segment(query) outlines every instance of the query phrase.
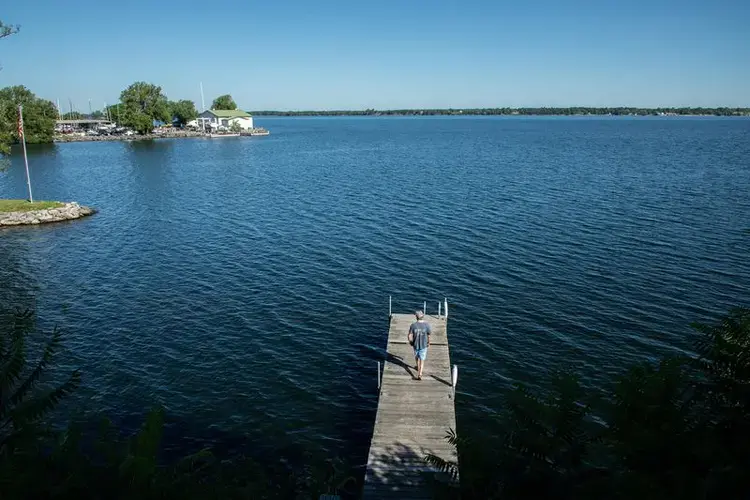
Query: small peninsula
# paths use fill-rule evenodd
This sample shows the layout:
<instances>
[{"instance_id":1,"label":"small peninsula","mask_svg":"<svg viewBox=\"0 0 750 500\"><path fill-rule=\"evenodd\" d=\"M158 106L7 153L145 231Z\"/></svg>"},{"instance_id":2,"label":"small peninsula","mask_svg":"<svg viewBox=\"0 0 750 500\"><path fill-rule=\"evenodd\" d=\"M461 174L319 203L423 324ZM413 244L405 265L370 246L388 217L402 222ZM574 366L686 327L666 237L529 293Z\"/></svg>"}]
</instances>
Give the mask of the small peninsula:
<instances>
[{"instance_id":1,"label":"small peninsula","mask_svg":"<svg viewBox=\"0 0 750 500\"><path fill-rule=\"evenodd\" d=\"M0 199L0 227L24 225L34 225L78 219L95 213L94 209L72 202L45 201L31 202L24 200Z\"/></svg>"}]
</instances>

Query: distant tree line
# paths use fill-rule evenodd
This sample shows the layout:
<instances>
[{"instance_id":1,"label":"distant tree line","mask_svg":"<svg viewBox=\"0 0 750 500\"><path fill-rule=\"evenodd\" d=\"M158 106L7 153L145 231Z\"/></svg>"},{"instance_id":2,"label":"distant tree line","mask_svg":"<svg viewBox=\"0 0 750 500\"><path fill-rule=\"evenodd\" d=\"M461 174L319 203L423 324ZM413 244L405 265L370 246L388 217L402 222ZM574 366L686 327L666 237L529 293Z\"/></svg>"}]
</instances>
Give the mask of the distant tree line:
<instances>
[{"instance_id":1,"label":"distant tree line","mask_svg":"<svg viewBox=\"0 0 750 500\"><path fill-rule=\"evenodd\" d=\"M741 108L719 107L715 108L691 107L671 108L667 107L653 108L625 107L543 107L515 108L505 107L503 108L485 108L411 109L380 110L370 109L363 110L297 111L278 111L270 110L252 111L252 115L263 116L431 116L436 115L503 116L507 115L540 116L585 116L590 115L611 116L655 116L664 115L687 116L697 115L702 116L750 116L750 108Z\"/></svg>"},{"instance_id":2,"label":"distant tree line","mask_svg":"<svg viewBox=\"0 0 750 500\"><path fill-rule=\"evenodd\" d=\"M18 130L18 106L23 104L25 137L28 143L38 143L53 142L56 120L60 118L68 120L93 119L108 119L122 126L128 127L140 134L149 134L153 130L155 121L182 126L198 117L198 112L192 100L169 101L159 86L145 82L136 82L121 91L120 102L89 113L71 111L61 114L55 104L48 100L40 98L23 86L16 86L0 89L0 155L10 153L10 145L19 141ZM237 109L236 104L229 94L217 98L214 102L214 109Z\"/></svg>"},{"instance_id":3,"label":"distant tree line","mask_svg":"<svg viewBox=\"0 0 750 500\"><path fill-rule=\"evenodd\" d=\"M199 114L193 101L184 99L175 101L169 100L163 92L161 87L147 82L135 82L122 91L120 97L120 102L106 107L103 111L96 111L89 115L73 113L73 119L84 118L107 118L123 126L129 127L141 134L147 134L151 132L154 122L159 122L181 126L197 118ZM230 94L226 94L216 98L212 103L212 109L231 110L237 109L237 105ZM72 113L68 113L63 117L68 118Z\"/></svg>"}]
</instances>

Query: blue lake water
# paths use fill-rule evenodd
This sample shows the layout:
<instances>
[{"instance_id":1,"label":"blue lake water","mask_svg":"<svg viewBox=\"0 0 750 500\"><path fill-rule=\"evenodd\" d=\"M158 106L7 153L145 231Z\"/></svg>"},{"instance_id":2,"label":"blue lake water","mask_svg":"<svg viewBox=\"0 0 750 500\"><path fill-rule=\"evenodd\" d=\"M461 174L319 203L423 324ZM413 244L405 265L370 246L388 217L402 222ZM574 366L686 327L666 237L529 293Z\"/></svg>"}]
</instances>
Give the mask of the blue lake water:
<instances>
[{"instance_id":1,"label":"blue lake water","mask_svg":"<svg viewBox=\"0 0 750 500\"><path fill-rule=\"evenodd\" d=\"M107 415L126 426L138 424L146 410L159 402L168 409L170 446L190 448L208 443L227 448L297 446L345 456L353 463L364 462L376 408L376 362L384 356L389 294L397 311L411 311L426 299L431 313L444 296L451 304L450 334L452 359L461 369L457 411L459 431L482 425L514 381L541 386L547 373L563 366L579 371L588 385L602 386L631 363L690 351L693 321L711 321L735 305L750 305L750 120L699 118L257 118L273 135L264 138L188 139L125 143L83 143L31 148L29 158L36 198L80 201L100 210L96 216L72 223L0 230L0 298L4 304L34 305L42 328L59 325L66 334L65 366L80 366L85 381L72 406L85 417ZM24 197L24 167L17 154L8 173L0 174L0 197Z\"/></svg>"}]
</instances>

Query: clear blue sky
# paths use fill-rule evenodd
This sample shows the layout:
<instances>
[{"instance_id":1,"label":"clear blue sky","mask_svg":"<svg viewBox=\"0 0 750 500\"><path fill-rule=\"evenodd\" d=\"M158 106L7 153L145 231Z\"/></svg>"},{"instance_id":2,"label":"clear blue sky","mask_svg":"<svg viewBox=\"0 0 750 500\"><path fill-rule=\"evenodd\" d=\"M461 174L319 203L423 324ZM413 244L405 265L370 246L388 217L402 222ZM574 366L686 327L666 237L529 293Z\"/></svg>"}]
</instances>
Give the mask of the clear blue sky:
<instances>
[{"instance_id":1,"label":"clear blue sky","mask_svg":"<svg viewBox=\"0 0 750 500\"><path fill-rule=\"evenodd\" d=\"M120 91L134 81L143 80L161 85L170 99L193 99L200 108L199 82L203 82L207 104L217 95L230 92L243 109L333 109L590 105L685 106L750 106L750 0L643 0L615 1L562 0L362 1L292 0L286 1L98 0L3 1L0 20L22 26L20 34L0 41L0 86L23 84L42 97L67 103L69 97L79 111L87 111L89 98L96 107L117 101Z\"/></svg>"}]
</instances>

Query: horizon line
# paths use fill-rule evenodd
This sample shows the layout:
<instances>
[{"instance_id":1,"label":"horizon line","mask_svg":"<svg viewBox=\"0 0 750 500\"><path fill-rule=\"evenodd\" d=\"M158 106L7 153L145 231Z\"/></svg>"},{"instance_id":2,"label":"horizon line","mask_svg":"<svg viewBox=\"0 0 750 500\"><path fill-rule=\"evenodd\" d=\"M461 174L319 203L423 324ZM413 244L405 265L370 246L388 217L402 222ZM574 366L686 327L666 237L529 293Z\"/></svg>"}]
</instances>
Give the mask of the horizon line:
<instances>
[{"instance_id":1,"label":"horizon line","mask_svg":"<svg viewBox=\"0 0 750 500\"><path fill-rule=\"evenodd\" d=\"M562 105L558 106L498 106L476 107L456 107L386 108L321 108L317 109L313 108L306 109L302 108L292 109L264 109L252 110L254 112L365 112L404 111L464 111L469 110L473 111L496 110L532 110L549 109L553 110L570 109L578 109L603 110L607 109L618 110L630 109L641 110L750 110L750 105L742 106L721 105L715 106L637 106L633 105L599 106L572 105L567 106Z\"/></svg>"}]
</instances>

